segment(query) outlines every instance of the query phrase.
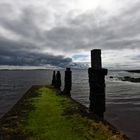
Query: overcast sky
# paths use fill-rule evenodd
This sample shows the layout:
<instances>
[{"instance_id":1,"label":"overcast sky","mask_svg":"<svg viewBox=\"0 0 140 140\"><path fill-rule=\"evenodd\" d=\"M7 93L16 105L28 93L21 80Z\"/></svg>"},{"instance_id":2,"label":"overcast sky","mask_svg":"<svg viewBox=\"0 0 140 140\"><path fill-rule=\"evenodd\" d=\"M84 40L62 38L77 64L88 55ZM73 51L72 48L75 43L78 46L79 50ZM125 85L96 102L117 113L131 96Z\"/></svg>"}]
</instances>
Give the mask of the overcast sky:
<instances>
[{"instance_id":1,"label":"overcast sky","mask_svg":"<svg viewBox=\"0 0 140 140\"><path fill-rule=\"evenodd\" d=\"M52 65L62 67L73 65L74 62L90 62L90 49L102 49L103 66L108 68L119 69L131 69L140 68L140 0L30 0L26 1L22 0L0 0L0 65L6 65L33 66Z\"/></svg>"}]
</instances>

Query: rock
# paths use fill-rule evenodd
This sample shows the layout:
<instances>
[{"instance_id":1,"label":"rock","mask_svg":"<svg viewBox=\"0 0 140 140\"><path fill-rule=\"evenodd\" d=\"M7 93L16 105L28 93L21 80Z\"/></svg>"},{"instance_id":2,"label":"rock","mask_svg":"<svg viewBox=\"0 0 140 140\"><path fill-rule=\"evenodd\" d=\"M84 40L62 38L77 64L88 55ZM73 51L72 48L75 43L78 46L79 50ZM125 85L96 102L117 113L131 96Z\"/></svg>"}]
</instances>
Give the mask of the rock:
<instances>
[{"instance_id":1,"label":"rock","mask_svg":"<svg viewBox=\"0 0 140 140\"><path fill-rule=\"evenodd\" d=\"M112 76L108 77L112 79L114 77Z\"/></svg>"},{"instance_id":2,"label":"rock","mask_svg":"<svg viewBox=\"0 0 140 140\"><path fill-rule=\"evenodd\" d=\"M136 83L140 82L140 78L135 78L127 76L124 77L120 80L124 81L135 82Z\"/></svg>"}]
</instances>

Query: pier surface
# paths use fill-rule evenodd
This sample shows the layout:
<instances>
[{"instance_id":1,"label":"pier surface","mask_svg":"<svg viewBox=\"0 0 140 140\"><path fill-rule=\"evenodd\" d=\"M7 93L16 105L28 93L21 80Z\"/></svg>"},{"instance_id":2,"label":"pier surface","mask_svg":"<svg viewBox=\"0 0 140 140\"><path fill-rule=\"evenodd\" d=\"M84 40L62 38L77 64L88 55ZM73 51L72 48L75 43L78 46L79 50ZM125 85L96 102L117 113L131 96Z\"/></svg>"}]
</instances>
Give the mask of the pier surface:
<instances>
[{"instance_id":1,"label":"pier surface","mask_svg":"<svg viewBox=\"0 0 140 140\"><path fill-rule=\"evenodd\" d=\"M107 122L94 119L94 115L88 113L87 108L80 104L75 101L69 97L61 95L60 92L51 87L45 86L33 86L15 105L12 109L1 118L0 123L0 140L43 140L90 140L127 140L128 138L124 135L119 132L109 124Z\"/></svg>"}]
</instances>

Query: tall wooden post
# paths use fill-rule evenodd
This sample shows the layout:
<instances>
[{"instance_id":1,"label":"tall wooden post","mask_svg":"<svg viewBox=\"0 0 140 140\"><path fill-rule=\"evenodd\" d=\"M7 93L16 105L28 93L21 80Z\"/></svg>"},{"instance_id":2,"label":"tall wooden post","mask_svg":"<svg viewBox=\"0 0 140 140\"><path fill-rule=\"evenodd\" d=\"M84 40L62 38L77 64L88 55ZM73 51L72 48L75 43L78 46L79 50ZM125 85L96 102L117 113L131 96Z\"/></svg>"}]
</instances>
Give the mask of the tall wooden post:
<instances>
[{"instance_id":1,"label":"tall wooden post","mask_svg":"<svg viewBox=\"0 0 140 140\"><path fill-rule=\"evenodd\" d=\"M105 118L104 117L105 107L105 75L107 75L107 69L103 69L102 66L101 55L101 51L100 49L96 49L91 51L91 69L90 67L88 71L89 77L90 94L90 103L89 110L99 117L101 119Z\"/></svg>"},{"instance_id":2,"label":"tall wooden post","mask_svg":"<svg viewBox=\"0 0 140 140\"><path fill-rule=\"evenodd\" d=\"M56 76L56 80L55 87L60 90L61 84L61 76L60 71L57 71Z\"/></svg>"},{"instance_id":3,"label":"tall wooden post","mask_svg":"<svg viewBox=\"0 0 140 140\"><path fill-rule=\"evenodd\" d=\"M66 68L65 74L65 78L64 87L63 94L70 96L71 96L71 92L70 94L72 83L72 73L70 69L71 68Z\"/></svg>"},{"instance_id":4,"label":"tall wooden post","mask_svg":"<svg viewBox=\"0 0 140 140\"><path fill-rule=\"evenodd\" d=\"M54 72L53 70L52 82L52 86L55 86L56 80L55 70Z\"/></svg>"}]
</instances>

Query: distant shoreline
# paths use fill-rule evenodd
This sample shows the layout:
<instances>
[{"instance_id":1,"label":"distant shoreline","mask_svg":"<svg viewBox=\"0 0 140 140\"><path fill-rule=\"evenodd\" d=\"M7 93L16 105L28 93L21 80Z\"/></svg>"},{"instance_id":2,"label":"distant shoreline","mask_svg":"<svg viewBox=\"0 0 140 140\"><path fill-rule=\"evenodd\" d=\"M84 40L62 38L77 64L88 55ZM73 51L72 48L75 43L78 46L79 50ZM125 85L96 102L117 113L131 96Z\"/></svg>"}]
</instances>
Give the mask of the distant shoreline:
<instances>
[{"instance_id":1,"label":"distant shoreline","mask_svg":"<svg viewBox=\"0 0 140 140\"><path fill-rule=\"evenodd\" d=\"M0 71L37 71L44 70L42 71L51 70L64 70L65 68L51 69L48 68L44 69L0 69ZM140 70L108 70L111 71L125 71L133 73L140 73ZM83 69L71 68L74 70L86 70L88 69Z\"/></svg>"},{"instance_id":2,"label":"distant shoreline","mask_svg":"<svg viewBox=\"0 0 140 140\"><path fill-rule=\"evenodd\" d=\"M51 69L0 69L0 71L31 71L44 70L53 70Z\"/></svg>"},{"instance_id":3,"label":"distant shoreline","mask_svg":"<svg viewBox=\"0 0 140 140\"><path fill-rule=\"evenodd\" d=\"M127 70L128 72L139 73L140 73L140 70Z\"/></svg>"}]
</instances>

